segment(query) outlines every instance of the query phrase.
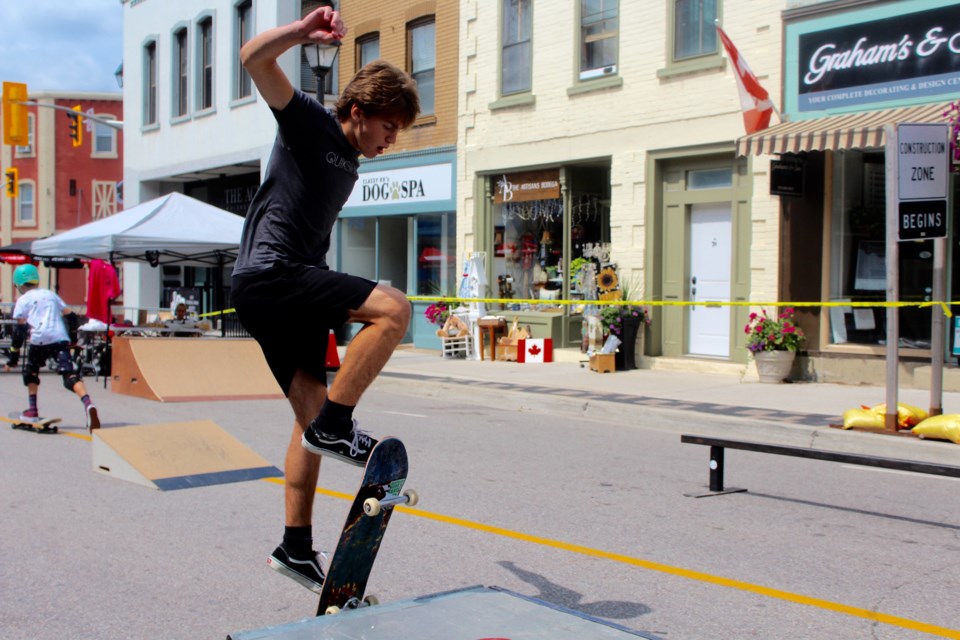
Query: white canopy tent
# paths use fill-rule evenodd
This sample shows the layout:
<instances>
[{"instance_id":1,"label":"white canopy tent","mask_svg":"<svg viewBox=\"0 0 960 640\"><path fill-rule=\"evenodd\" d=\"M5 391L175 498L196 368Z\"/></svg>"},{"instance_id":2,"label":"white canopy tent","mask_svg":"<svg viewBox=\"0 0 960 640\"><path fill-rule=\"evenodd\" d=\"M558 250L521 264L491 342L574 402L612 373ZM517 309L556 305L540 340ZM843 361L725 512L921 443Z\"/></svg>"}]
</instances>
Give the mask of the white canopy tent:
<instances>
[{"instance_id":1,"label":"white canopy tent","mask_svg":"<svg viewBox=\"0 0 960 640\"><path fill-rule=\"evenodd\" d=\"M235 259L240 242L244 218L179 193L172 193L135 206L114 215L32 243L29 251L36 257L72 257L98 259L113 262L133 260L147 262L153 266L160 264L176 264L220 266Z\"/></svg>"}]
</instances>

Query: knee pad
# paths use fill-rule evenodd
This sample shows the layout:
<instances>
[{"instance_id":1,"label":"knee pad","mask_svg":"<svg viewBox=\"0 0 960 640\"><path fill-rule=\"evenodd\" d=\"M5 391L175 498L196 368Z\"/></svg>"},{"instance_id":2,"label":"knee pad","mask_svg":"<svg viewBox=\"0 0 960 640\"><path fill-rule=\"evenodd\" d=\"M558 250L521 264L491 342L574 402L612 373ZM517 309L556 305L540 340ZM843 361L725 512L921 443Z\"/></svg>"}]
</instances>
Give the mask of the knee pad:
<instances>
[{"instance_id":1,"label":"knee pad","mask_svg":"<svg viewBox=\"0 0 960 640\"><path fill-rule=\"evenodd\" d=\"M73 372L75 368L70 353L68 349L64 349L57 352L56 356L57 368L58 373L65 375Z\"/></svg>"},{"instance_id":2,"label":"knee pad","mask_svg":"<svg viewBox=\"0 0 960 640\"><path fill-rule=\"evenodd\" d=\"M40 379L37 372L32 370L29 370L25 368L22 373L24 385L35 384L40 385Z\"/></svg>"},{"instance_id":3,"label":"knee pad","mask_svg":"<svg viewBox=\"0 0 960 640\"><path fill-rule=\"evenodd\" d=\"M83 379L75 372L69 372L67 373L63 373L62 376L63 384L66 389L72 391L74 386Z\"/></svg>"}]
</instances>

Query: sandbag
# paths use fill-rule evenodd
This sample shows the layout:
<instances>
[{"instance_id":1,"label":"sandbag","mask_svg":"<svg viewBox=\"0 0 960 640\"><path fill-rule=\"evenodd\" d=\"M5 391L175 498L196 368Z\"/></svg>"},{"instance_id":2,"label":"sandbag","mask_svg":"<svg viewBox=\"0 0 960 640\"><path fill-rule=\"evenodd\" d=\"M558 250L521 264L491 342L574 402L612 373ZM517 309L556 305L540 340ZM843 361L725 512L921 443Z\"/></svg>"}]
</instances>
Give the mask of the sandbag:
<instances>
[{"instance_id":1,"label":"sandbag","mask_svg":"<svg viewBox=\"0 0 960 640\"><path fill-rule=\"evenodd\" d=\"M923 438L930 438L951 441L960 445L960 415L954 414L946 414L931 417L924 420L917 425L912 429L912 433L916 434Z\"/></svg>"},{"instance_id":2,"label":"sandbag","mask_svg":"<svg viewBox=\"0 0 960 640\"><path fill-rule=\"evenodd\" d=\"M870 409L849 409L843 413L843 429L849 429L856 428L885 429L885 418L883 414L878 414Z\"/></svg>"},{"instance_id":3,"label":"sandbag","mask_svg":"<svg viewBox=\"0 0 960 640\"><path fill-rule=\"evenodd\" d=\"M897 412L898 416L897 420L900 428L911 428L918 424L929 417L929 413L922 409L905 403L898 403L897 408ZM887 413L886 404L884 403L871 408L872 411L882 416Z\"/></svg>"}]
</instances>

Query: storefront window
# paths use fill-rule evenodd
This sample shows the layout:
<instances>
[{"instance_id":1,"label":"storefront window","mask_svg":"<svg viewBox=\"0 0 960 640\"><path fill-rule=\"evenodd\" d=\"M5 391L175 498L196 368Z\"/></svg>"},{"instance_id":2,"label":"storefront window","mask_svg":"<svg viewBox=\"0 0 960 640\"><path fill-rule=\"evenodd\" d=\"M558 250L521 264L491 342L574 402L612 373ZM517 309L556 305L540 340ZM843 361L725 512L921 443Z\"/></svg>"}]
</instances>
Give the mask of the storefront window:
<instances>
[{"instance_id":1,"label":"storefront window","mask_svg":"<svg viewBox=\"0 0 960 640\"><path fill-rule=\"evenodd\" d=\"M504 175L494 178L493 287L497 297L545 300L555 300L563 297L565 283L571 296L583 296L564 276L572 261L578 258L592 257L598 246L609 246L609 220L608 205L603 190L610 183L606 170L584 169L581 174L572 168L569 172L573 186L566 210L559 186L559 170L547 170ZM569 255L564 255L566 227L570 230Z\"/></svg>"},{"instance_id":2,"label":"storefront window","mask_svg":"<svg viewBox=\"0 0 960 640\"><path fill-rule=\"evenodd\" d=\"M417 295L453 295L456 284L456 255L455 216L451 213L438 214L399 215L344 218L338 222L340 237L340 269L345 272L387 284L407 293L415 291ZM337 264L335 258L328 256L330 265ZM413 233L416 237L415 248L411 240ZM415 281L410 277L415 267Z\"/></svg>"},{"instance_id":3,"label":"storefront window","mask_svg":"<svg viewBox=\"0 0 960 640\"><path fill-rule=\"evenodd\" d=\"M886 301L885 181L883 152L847 150L835 154L833 182L830 270L830 300L835 301ZM886 342L886 307L847 307L830 307L830 343L880 345ZM900 301L921 302L931 300L932 283L933 244L931 240L899 242ZM929 349L931 332L931 308L905 307L899 310L900 347Z\"/></svg>"}]
</instances>

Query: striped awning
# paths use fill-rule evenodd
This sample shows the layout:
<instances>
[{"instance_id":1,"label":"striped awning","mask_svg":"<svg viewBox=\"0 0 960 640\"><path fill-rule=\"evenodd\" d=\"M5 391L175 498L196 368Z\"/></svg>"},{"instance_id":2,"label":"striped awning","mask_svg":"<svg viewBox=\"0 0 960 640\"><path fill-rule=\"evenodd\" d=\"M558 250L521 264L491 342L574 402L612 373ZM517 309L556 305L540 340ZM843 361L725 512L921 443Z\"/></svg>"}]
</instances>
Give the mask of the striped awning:
<instances>
[{"instance_id":1,"label":"striped awning","mask_svg":"<svg viewBox=\"0 0 960 640\"><path fill-rule=\"evenodd\" d=\"M950 103L937 103L902 108L833 116L816 119L784 122L737 140L737 156L762 155L857 148L880 148L885 144L884 125L902 123L947 123L944 113L950 108Z\"/></svg>"}]
</instances>

